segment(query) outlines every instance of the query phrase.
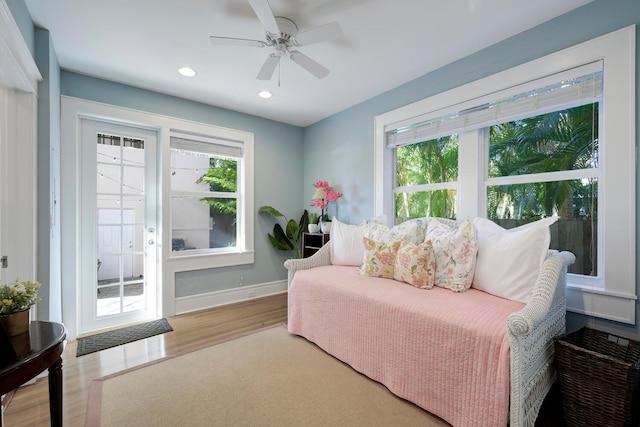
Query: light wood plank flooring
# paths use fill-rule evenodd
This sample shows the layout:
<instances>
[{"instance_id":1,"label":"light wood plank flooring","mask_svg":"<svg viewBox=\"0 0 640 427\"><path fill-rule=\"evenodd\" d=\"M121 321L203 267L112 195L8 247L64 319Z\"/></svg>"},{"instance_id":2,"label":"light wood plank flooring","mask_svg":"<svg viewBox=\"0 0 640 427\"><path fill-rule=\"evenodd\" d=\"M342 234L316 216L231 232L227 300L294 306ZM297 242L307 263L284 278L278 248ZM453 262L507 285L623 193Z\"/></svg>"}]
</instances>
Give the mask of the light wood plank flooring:
<instances>
[{"instance_id":1,"label":"light wood plank flooring","mask_svg":"<svg viewBox=\"0 0 640 427\"><path fill-rule=\"evenodd\" d=\"M163 357L269 325L287 322L287 298L286 293L173 317L167 319L175 331L80 357L75 356L77 345L75 341L68 343L63 354L64 426L84 426L89 384L94 379ZM36 384L23 387L16 392L5 414L5 426L49 426L48 381L45 377L38 380ZM543 406L536 427L563 427L558 391L554 389Z\"/></svg>"},{"instance_id":2,"label":"light wood plank flooring","mask_svg":"<svg viewBox=\"0 0 640 427\"><path fill-rule=\"evenodd\" d=\"M89 386L92 380L153 360L190 349L225 338L273 324L286 323L287 315L287 294L281 294L173 317L168 319L174 331L99 352L76 357L77 341L68 342L63 354L63 414L65 426L84 426ZM4 425L8 427L17 426L46 426L50 425L48 395L48 381L46 376L32 385L25 386L17 390L4 415Z\"/></svg>"}]
</instances>

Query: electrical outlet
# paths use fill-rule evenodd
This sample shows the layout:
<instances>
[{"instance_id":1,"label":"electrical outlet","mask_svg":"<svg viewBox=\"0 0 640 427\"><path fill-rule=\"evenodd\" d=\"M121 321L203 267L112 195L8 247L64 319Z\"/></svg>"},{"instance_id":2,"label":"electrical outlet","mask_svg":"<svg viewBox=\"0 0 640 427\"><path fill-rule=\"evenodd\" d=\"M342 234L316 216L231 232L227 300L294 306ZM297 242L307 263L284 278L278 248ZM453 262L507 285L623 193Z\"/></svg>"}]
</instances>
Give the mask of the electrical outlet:
<instances>
[{"instance_id":1,"label":"electrical outlet","mask_svg":"<svg viewBox=\"0 0 640 427\"><path fill-rule=\"evenodd\" d=\"M247 296L247 298L255 298L256 296L256 291L254 290L250 291L248 291Z\"/></svg>"}]
</instances>

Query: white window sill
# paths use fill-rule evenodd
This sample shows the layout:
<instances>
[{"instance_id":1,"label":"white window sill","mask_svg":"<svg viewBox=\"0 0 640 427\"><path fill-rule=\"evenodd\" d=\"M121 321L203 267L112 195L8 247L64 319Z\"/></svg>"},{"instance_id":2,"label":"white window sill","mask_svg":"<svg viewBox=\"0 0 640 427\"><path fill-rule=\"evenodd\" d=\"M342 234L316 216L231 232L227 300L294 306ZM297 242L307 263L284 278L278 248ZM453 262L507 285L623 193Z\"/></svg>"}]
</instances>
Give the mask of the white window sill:
<instances>
[{"instance_id":1,"label":"white window sill","mask_svg":"<svg viewBox=\"0 0 640 427\"><path fill-rule=\"evenodd\" d=\"M254 263L254 251L243 251L208 253L185 251L171 252L167 260L167 264L171 271L177 272L204 269L224 267L248 264Z\"/></svg>"},{"instance_id":2,"label":"white window sill","mask_svg":"<svg viewBox=\"0 0 640 427\"><path fill-rule=\"evenodd\" d=\"M567 311L573 312L628 324L635 325L635 312L637 295L619 293L577 284L568 283L566 291L567 301Z\"/></svg>"}]
</instances>

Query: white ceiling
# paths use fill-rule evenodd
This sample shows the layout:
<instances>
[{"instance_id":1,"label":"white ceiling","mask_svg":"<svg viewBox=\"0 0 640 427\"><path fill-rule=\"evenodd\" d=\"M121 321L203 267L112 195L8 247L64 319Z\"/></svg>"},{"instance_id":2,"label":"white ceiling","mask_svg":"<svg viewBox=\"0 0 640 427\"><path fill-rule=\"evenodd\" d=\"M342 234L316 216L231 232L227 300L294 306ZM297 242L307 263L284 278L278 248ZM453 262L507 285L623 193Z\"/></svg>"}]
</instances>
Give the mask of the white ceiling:
<instances>
[{"instance_id":1,"label":"white ceiling","mask_svg":"<svg viewBox=\"0 0 640 427\"><path fill-rule=\"evenodd\" d=\"M271 81L260 81L255 78L270 50L258 48L215 46L208 41L211 35L264 40L265 30L247 0L25 0L35 25L50 30L61 68L96 77L300 126L306 126L416 78L445 65L585 4L590 0L268 0L275 16L285 16L295 21L301 32L334 21L339 23L344 34L342 38L297 48L332 71L326 78L319 80L288 59L284 60ZM176 70L180 65L190 65L198 71L197 76L190 79L180 76ZM257 91L268 88L275 94L268 100L257 98Z\"/></svg>"}]
</instances>

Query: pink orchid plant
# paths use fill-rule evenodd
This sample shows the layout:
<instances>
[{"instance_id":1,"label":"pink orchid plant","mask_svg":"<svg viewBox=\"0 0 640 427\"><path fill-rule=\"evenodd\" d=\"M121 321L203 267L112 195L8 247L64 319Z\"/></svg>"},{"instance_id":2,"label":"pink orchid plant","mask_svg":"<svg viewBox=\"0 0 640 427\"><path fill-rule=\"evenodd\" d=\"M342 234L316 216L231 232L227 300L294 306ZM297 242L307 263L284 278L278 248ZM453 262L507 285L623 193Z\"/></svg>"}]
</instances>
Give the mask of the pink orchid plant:
<instances>
[{"instance_id":1,"label":"pink orchid plant","mask_svg":"<svg viewBox=\"0 0 640 427\"><path fill-rule=\"evenodd\" d=\"M314 195L311 206L321 209L321 215L320 217L321 221L328 221L328 214L324 211L329 207L329 202L334 201L341 197L342 193L334 190L327 181L318 180L314 185L316 189L316 193Z\"/></svg>"}]
</instances>

